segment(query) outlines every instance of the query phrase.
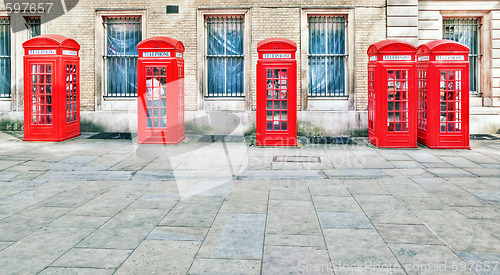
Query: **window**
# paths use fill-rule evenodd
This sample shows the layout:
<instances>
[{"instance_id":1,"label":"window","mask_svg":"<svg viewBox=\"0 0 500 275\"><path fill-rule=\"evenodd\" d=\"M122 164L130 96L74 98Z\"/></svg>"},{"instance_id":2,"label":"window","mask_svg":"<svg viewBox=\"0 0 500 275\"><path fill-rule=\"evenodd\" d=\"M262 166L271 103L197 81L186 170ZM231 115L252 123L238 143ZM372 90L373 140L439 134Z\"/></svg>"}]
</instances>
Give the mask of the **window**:
<instances>
[{"instance_id":1,"label":"window","mask_svg":"<svg viewBox=\"0 0 500 275\"><path fill-rule=\"evenodd\" d=\"M26 25L28 32L28 39L34 38L35 37L41 35L41 30L40 26L41 24L40 17L25 17Z\"/></svg>"},{"instance_id":2,"label":"window","mask_svg":"<svg viewBox=\"0 0 500 275\"><path fill-rule=\"evenodd\" d=\"M479 92L478 86L479 70L479 20L476 18L448 18L443 20L443 38L452 40L463 44L470 48L471 51L469 55L470 71L470 92L477 95Z\"/></svg>"},{"instance_id":3,"label":"window","mask_svg":"<svg viewBox=\"0 0 500 275\"><path fill-rule=\"evenodd\" d=\"M244 20L243 16L229 16L206 16L205 19L207 34L206 52L207 72L207 97L244 97L244 43L243 39L244 35Z\"/></svg>"},{"instance_id":4,"label":"window","mask_svg":"<svg viewBox=\"0 0 500 275\"><path fill-rule=\"evenodd\" d=\"M106 42L104 59L105 61L106 87L105 97L137 97L137 66L138 52L136 47L142 39L141 16L124 16L122 17L104 17L105 35Z\"/></svg>"},{"instance_id":5,"label":"window","mask_svg":"<svg viewBox=\"0 0 500 275\"><path fill-rule=\"evenodd\" d=\"M346 53L346 25L347 21L345 16L308 16L309 33L308 44L308 69L309 73L308 94L309 97L342 97L346 96L346 61L348 55Z\"/></svg>"},{"instance_id":6,"label":"window","mask_svg":"<svg viewBox=\"0 0 500 275\"><path fill-rule=\"evenodd\" d=\"M10 24L10 19L0 17L0 98L11 98L11 47Z\"/></svg>"}]
</instances>

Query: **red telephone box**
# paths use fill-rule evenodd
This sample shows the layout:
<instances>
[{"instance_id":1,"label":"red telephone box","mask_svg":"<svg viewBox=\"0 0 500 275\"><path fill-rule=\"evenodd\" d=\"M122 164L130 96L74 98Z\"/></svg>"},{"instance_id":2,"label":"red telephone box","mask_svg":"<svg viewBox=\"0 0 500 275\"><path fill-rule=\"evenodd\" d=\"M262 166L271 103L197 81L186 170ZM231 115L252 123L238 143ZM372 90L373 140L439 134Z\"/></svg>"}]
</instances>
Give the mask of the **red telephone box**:
<instances>
[{"instance_id":1,"label":"red telephone box","mask_svg":"<svg viewBox=\"0 0 500 275\"><path fill-rule=\"evenodd\" d=\"M168 37L153 37L140 42L137 47L139 52L138 64L137 68L138 84L138 143L151 144L178 144L185 138L184 115L184 61L183 57L184 47L182 42Z\"/></svg>"},{"instance_id":2,"label":"red telephone box","mask_svg":"<svg viewBox=\"0 0 500 275\"><path fill-rule=\"evenodd\" d=\"M371 143L378 147L399 148L413 148L417 147L417 129L416 125L417 119L416 115L417 99L415 83L415 56L416 48L412 45L406 42L397 40L385 40L373 44L369 47L367 52L369 57L368 68L368 121L369 139Z\"/></svg>"},{"instance_id":3,"label":"red telephone box","mask_svg":"<svg viewBox=\"0 0 500 275\"><path fill-rule=\"evenodd\" d=\"M297 64L295 59L296 47L296 43L287 39L277 38L269 38L258 43L257 48L259 58L257 62L257 90L256 129L257 127L256 140L258 146L297 146Z\"/></svg>"},{"instance_id":4,"label":"red telephone box","mask_svg":"<svg viewBox=\"0 0 500 275\"><path fill-rule=\"evenodd\" d=\"M59 35L41 35L26 41L23 45L25 51L24 58L24 141L63 141L80 135L80 108L79 95L80 91L79 74L79 54L80 46L75 40Z\"/></svg>"},{"instance_id":5,"label":"red telephone box","mask_svg":"<svg viewBox=\"0 0 500 275\"><path fill-rule=\"evenodd\" d=\"M423 44L417 48L418 100L418 140L430 148L451 149L470 149L469 144L469 63L468 56L470 52L469 48L457 42L449 40L437 40Z\"/></svg>"}]
</instances>

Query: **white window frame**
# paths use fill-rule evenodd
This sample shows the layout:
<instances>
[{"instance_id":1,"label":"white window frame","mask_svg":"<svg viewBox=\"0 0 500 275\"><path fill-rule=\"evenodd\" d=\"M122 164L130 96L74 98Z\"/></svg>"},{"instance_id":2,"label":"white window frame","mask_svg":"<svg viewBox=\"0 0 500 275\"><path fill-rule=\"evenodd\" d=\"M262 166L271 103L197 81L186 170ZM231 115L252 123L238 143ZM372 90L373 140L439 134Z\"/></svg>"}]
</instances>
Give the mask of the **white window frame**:
<instances>
[{"instance_id":1,"label":"white window frame","mask_svg":"<svg viewBox=\"0 0 500 275\"><path fill-rule=\"evenodd\" d=\"M450 18L478 18L478 22L480 25L478 32L479 49L477 71L478 91L474 94L470 94L470 98L482 98L482 106L492 106L492 85L491 81L482 81L485 79L492 79L491 62L491 24L492 18L491 11L487 10L479 11L449 10L440 10L440 32L442 38L443 32L443 19Z\"/></svg>"},{"instance_id":2,"label":"white window frame","mask_svg":"<svg viewBox=\"0 0 500 275\"><path fill-rule=\"evenodd\" d=\"M104 25L104 21L106 17L123 16L121 17L130 16L141 16L142 41L147 38L147 26L148 22L147 11L146 9L136 9L132 10L96 10L95 25L95 87L95 110L110 110L125 111L137 109L136 105L137 97L119 97L107 98L105 97L107 78L104 58L106 47L106 33Z\"/></svg>"},{"instance_id":3,"label":"white window frame","mask_svg":"<svg viewBox=\"0 0 500 275\"><path fill-rule=\"evenodd\" d=\"M250 68L251 60L250 50L251 46L250 28L251 26L251 12L249 8L244 8L232 9L234 8L222 9L199 8L197 16L197 63L198 93L197 102L198 110L251 110L251 82L248 78L253 75ZM207 63L205 58L207 47L207 30L205 20L205 16L216 16L218 15L238 15L243 16L243 27L244 33L243 40L244 48L243 52L244 56L244 97L208 97L208 82Z\"/></svg>"},{"instance_id":4,"label":"white window frame","mask_svg":"<svg viewBox=\"0 0 500 275\"><path fill-rule=\"evenodd\" d=\"M355 96L354 89L355 47L354 8L341 8L343 9L327 8L322 9L314 8L303 8L301 14L301 80L302 109L316 111L351 110L355 110L354 101ZM346 50L347 58L345 72L345 97L308 97L309 81L309 68L308 64L309 42L309 29L308 18L311 16L346 16Z\"/></svg>"}]
</instances>

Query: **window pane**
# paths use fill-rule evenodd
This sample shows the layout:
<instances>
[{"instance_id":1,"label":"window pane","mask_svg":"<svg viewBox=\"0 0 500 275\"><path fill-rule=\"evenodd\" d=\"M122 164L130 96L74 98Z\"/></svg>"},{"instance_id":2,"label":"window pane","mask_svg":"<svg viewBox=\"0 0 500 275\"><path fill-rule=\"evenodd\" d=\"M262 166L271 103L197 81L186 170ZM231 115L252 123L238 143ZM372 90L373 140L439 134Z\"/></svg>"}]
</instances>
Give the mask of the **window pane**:
<instances>
[{"instance_id":1,"label":"window pane","mask_svg":"<svg viewBox=\"0 0 500 275\"><path fill-rule=\"evenodd\" d=\"M346 21L344 16L315 16L308 18L309 28L309 52L308 56L309 74L309 91L308 95L312 97L334 97L345 96L345 64L347 56L345 46L346 48L345 37L346 37L345 28Z\"/></svg>"},{"instance_id":2,"label":"window pane","mask_svg":"<svg viewBox=\"0 0 500 275\"><path fill-rule=\"evenodd\" d=\"M225 17L206 17L207 29L207 67L208 97L239 97L244 96L243 86L244 80L243 31L244 19L240 16L229 16Z\"/></svg>"},{"instance_id":3,"label":"window pane","mask_svg":"<svg viewBox=\"0 0 500 275\"><path fill-rule=\"evenodd\" d=\"M449 18L447 19L443 19L443 38L455 41L463 44L470 48L471 51L469 55L470 77L470 93L479 93L478 86L478 67L479 45L479 20L476 18Z\"/></svg>"},{"instance_id":4,"label":"window pane","mask_svg":"<svg viewBox=\"0 0 500 275\"><path fill-rule=\"evenodd\" d=\"M40 17L25 17L26 25L27 23L28 35L28 39L30 39L38 36L41 35L41 31L40 24L41 24Z\"/></svg>"},{"instance_id":5,"label":"window pane","mask_svg":"<svg viewBox=\"0 0 500 275\"><path fill-rule=\"evenodd\" d=\"M135 97L137 94L137 64L138 52L136 47L142 39L141 17L105 17L106 35L106 57L107 83L107 97Z\"/></svg>"},{"instance_id":6,"label":"window pane","mask_svg":"<svg viewBox=\"0 0 500 275\"><path fill-rule=\"evenodd\" d=\"M10 26L10 22L9 18L4 18L0 17L0 98L9 98L11 95L11 49Z\"/></svg>"}]
</instances>

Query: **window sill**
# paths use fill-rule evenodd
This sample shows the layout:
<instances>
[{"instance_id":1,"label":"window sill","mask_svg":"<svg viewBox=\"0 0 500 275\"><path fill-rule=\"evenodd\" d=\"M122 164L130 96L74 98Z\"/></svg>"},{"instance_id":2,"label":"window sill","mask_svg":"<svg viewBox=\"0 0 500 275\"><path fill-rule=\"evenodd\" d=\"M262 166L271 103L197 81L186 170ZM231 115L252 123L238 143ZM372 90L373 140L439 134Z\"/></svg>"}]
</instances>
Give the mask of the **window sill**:
<instances>
[{"instance_id":1,"label":"window sill","mask_svg":"<svg viewBox=\"0 0 500 275\"><path fill-rule=\"evenodd\" d=\"M129 101L136 100L137 98L137 96L132 96L134 97L103 97L103 100L106 101Z\"/></svg>"},{"instance_id":2,"label":"window sill","mask_svg":"<svg viewBox=\"0 0 500 275\"><path fill-rule=\"evenodd\" d=\"M205 95L204 100L207 101L213 101L211 102L218 101L245 101L245 97L206 97Z\"/></svg>"},{"instance_id":3,"label":"window sill","mask_svg":"<svg viewBox=\"0 0 500 275\"><path fill-rule=\"evenodd\" d=\"M332 100L336 100L340 101L344 100L348 100L349 98L348 96L338 97L312 97L308 96L308 100L311 101L315 101Z\"/></svg>"}]
</instances>

